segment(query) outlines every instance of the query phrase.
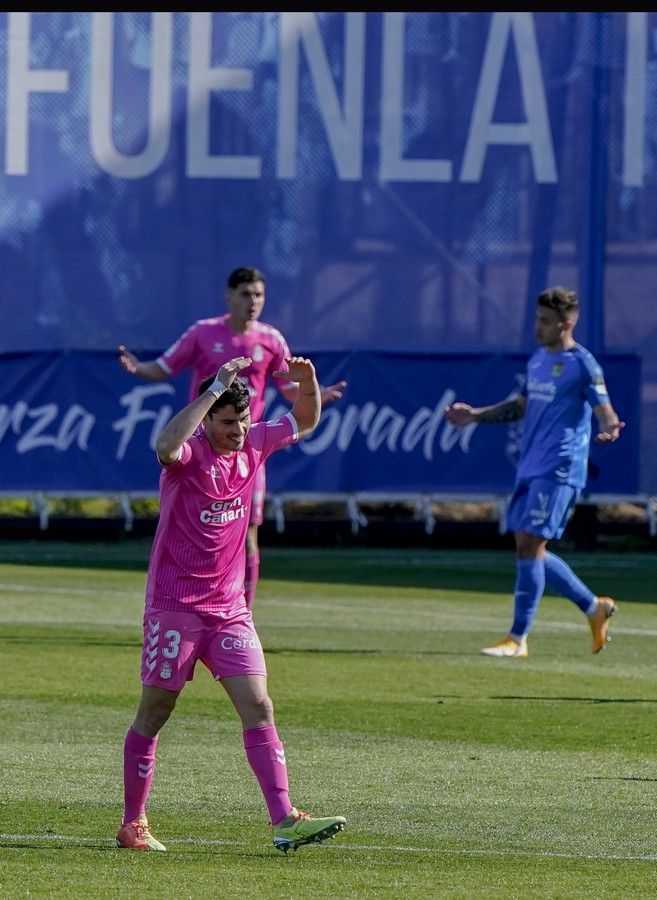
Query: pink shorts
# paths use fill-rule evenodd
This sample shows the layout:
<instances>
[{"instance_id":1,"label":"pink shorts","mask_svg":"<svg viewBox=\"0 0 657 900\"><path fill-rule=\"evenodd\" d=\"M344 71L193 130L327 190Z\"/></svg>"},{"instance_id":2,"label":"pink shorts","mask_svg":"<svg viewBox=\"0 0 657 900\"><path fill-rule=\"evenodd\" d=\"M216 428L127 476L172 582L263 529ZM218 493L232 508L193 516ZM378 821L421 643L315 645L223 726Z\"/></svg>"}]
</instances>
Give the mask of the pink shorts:
<instances>
[{"instance_id":1,"label":"pink shorts","mask_svg":"<svg viewBox=\"0 0 657 900\"><path fill-rule=\"evenodd\" d=\"M266 495L266 481L265 466L260 465L256 473L252 498L249 525L262 525L264 518L264 510Z\"/></svg>"},{"instance_id":2,"label":"pink shorts","mask_svg":"<svg viewBox=\"0 0 657 900\"><path fill-rule=\"evenodd\" d=\"M186 682L193 679L197 659L208 669L216 680L237 675L267 675L263 650L254 626L251 613L246 607L241 606L227 615L203 613L148 610L144 617L144 639L141 672L141 684L177 691L181 691Z\"/></svg>"}]
</instances>

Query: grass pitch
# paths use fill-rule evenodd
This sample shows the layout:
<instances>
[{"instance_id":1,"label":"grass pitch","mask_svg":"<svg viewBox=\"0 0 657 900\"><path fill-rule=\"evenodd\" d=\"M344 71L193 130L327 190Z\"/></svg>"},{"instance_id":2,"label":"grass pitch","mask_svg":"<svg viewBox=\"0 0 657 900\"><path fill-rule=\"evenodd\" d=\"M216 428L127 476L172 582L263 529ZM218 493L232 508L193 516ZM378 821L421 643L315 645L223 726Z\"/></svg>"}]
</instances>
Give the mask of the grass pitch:
<instances>
[{"instance_id":1,"label":"grass pitch","mask_svg":"<svg viewBox=\"0 0 657 900\"><path fill-rule=\"evenodd\" d=\"M279 733L285 743L293 803L316 814L345 814L348 830L326 843L283 856L271 844L266 810L242 749L239 723L222 690L201 667L161 735L149 814L154 834L168 846L167 854L137 854L114 849L121 811L123 738L137 701L145 568L149 544L134 540L102 546L28 542L0 546L0 897L144 898L287 897L469 898L474 897L631 898L657 896L657 715L657 560L649 554L563 554L595 591L616 597L620 607L607 650L594 657L587 622L568 600L547 595L541 603L526 660L497 660L479 656L478 649L508 631L514 558L508 552L265 549L255 619L265 647Z\"/></svg>"}]
</instances>

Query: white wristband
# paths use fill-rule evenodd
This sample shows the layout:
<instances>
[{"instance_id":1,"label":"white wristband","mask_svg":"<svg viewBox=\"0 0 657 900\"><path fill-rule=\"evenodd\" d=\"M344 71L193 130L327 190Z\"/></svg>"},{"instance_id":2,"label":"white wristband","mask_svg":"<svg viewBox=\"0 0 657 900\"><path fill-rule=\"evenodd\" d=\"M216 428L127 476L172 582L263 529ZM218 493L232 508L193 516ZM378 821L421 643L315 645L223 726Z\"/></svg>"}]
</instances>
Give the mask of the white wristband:
<instances>
[{"instance_id":1,"label":"white wristband","mask_svg":"<svg viewBox=\"0 0 657 900\"><path fill-rule=\"evenodd\" d=\"M228 389L220 379L217 375L211 385L210 384L206 391L213 393L216 400Z\"/></svg>"}]
</instances>

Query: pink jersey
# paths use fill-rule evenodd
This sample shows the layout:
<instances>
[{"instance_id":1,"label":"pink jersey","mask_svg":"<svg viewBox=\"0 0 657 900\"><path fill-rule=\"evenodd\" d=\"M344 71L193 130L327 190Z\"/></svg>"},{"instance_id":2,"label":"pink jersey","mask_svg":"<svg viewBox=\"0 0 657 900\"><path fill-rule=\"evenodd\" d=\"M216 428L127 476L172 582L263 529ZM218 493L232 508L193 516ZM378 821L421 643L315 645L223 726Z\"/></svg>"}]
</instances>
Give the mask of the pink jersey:
<instances>
[{"instance_id":1,"label":"pink jersey","mask_svg":"<svg viewBox=\"0 0 657 900\"><path fill-rule=\"evenodd\" d=\"M156 360L166 374L175 376L188 367L192 368L189 401L196 399L200 382L210 375L214 376L224 363L237 356L246 356L252 358L252 365L240 372L240 377L247 382L251 398L250 408L253 423L261 420L264 408L264 395L267 381L273 371L285 369L284 359L290 355L290 350L282 334L274 327L258 321L251 324L247 332L240 334L233 331L228 324L228 314L219 317L199 320L190 326L178 340ZM274 379L280 387L291 386L290 382L283 379Z\"/></svg>"},{"instance_id":2,"label":"pink jersey","mask_svg":"<svg viewBox=\"0 0 657 900\"><path fill-rule=\"evenodd\" d=\"M179 460L163 468L160 478L160 515L150 557L146 590L146 609L199 612L225 610L244 602L245 541L256 471L270 454L298 440L298 427L292 413L281 418L253 425L249 431L243 449L228 455L216 454L201 428L183 445Z\"/></svg>"}]
</instances>

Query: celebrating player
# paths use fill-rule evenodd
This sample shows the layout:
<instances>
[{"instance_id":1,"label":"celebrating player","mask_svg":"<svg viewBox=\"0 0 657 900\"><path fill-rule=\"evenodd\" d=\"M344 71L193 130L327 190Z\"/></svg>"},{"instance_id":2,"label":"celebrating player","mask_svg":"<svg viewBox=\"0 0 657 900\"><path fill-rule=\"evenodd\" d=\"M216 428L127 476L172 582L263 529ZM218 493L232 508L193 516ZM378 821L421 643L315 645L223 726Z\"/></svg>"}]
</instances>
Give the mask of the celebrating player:
<instances>
[{"instance_id":1,"label":"celebrating player","mask_svg":"<svg viewBox=\"0 0 657 900\"><path fill-rule=\"evenodd\" d=\"M275 375L291 352L284 337L276 328L259 321L265 302L265 276L259 269L240 267L229 274L225 296L229 312L221 316L196 321L157 359L141 361L123 345L119 346L119 361L125 371L150 381L160 381L177 375L189 367L192 371L189 400L196 398L201 380L215 373L224 362L239 355L251 360L242 376L248 385L251 401L251 418L254 423L261 419L265 405L265 389L270 378L290 405L295 400L297 387ZM261 565L257 530L263 521L266 492L265 467L259 468L246 536L245 584L247 605L252 608ZM321 389L322 404L326 405L342 397L345 381Z\"/></svg>"},{"instance_id":2,"label":"celebrating player","mask_svg":"<svg viewBox=\"0 0 657 900\"><path fill-rule=\"evenodd\" d=\"M157 439L156 453L163 470L160 477L160 516L150 556L146 589L140 703L124 743L124 812L117 838L119 848L163 851L166 847L151 835L145 811L155 767L155 755L159 732L168 719L185 684L192 679L199 659L226 691L241 721L245 754L259 784L270 815L273 844L283 851L326 838L345 828L344 816L314 818L297 810L290 801L284 749L277 732L262 647L245 601L243 575L246 530L257 472L271 454L311 433L320 421L320 391L312 361L297 356L285 359L286 370L272 373L299 386L291 412L279 419L250 425L249 392L236 375L250 366L251 359L239 356L223 364L216 376L201 383L199 396L171 419Z\"/></svg>"}]
</instances>

